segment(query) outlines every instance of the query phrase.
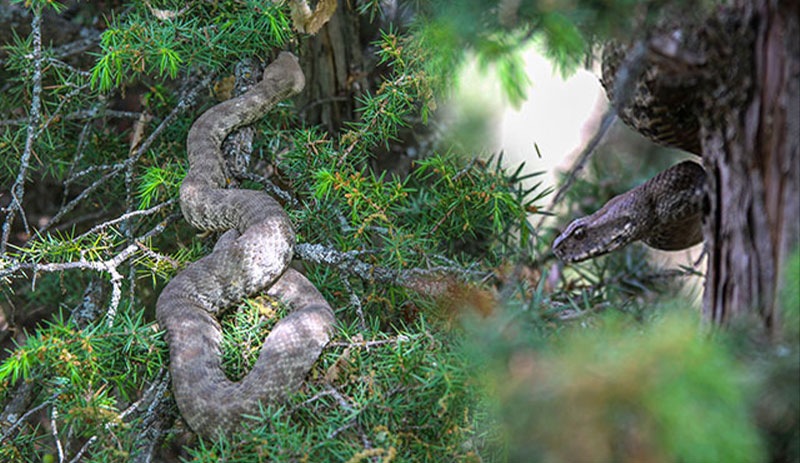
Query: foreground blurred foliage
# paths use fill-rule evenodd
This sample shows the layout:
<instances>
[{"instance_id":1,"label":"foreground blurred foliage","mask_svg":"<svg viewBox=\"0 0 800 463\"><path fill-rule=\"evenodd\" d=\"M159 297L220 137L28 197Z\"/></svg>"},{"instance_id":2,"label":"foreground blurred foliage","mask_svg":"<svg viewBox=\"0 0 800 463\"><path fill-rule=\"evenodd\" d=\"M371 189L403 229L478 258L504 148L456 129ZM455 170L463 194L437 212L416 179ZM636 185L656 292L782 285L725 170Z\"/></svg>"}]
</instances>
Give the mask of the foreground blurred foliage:
<instances>
[{"instance_id":1,"label":"foreground blurred foliage","mask_svg":"<svg viewBox=\"0 0 800 463\"><path fill-rule=\"evenodd\" d=\"M512 461L572 462L577 461L642 461L745 462L762 461L763 452L756 428L750 420L743 370L732 358L725 345L704 334L693 312L660 306L665 313L644 324L635 323L614 313L601 317L591 329L571 327L550 338L547 347L534 348L524 339L527 335L511 328L505 330L507 337L495 338L474 353L484 355L483 381L490 390L500 422L505 457ZM510 341L519 344L498 355L499 346Z\"/></svg>"},{"instance_id":2,"label":"foreground blurred foliage","mask_svg":"<svg viewBox=\"0 0 800 463\"><path fill-rule=\"evenodd\" d=\"M492 460L521 462L628 461L661 462L794 462L800 459L800 290L800 252L795 252L787 264L782 299L784 328L776 344L765 339L757 324L736 326L729 331L711 331L685 303L661 296L642 321L616 310L590 315L576 322L554 326L542 320L553 301L534 297L522 303L511 303L490 318L471 317L465 322L466 340L464 351L480 382L489 412L497 421L484 428L494 436L489 445Z\"/></svg>"}]
</instances>

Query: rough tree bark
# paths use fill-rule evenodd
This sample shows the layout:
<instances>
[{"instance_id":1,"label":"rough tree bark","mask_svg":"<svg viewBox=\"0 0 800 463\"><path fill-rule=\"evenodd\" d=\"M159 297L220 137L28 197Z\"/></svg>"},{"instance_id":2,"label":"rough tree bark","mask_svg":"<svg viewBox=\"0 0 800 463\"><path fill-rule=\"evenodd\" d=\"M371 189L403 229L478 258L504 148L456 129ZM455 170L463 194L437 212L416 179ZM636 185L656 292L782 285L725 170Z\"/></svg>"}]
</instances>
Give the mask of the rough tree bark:
<instances>
[{"instance_id":1,"label":"rough tree bark","mask_svg":"<svg viewBox=\"0 0 800 463\"><path fill-rule=\"evenodd\" d=\"M715 324L727 324L733 320L757 314L768 334L775 335L780 325L778 295L782 285L797 283L782 281L782 270L788 257L797 247L800 236L800 37L798 31L798 2L790 0L741 0L734 9L722 11L709 25L706 64L712 66L712 77L704 90L706 111L700 123L705 165L708 174L709 211L704 231L709 260L704 298L704 315Z\"/></svg>"},{"instance_id":2,"label":"rough tree bark","mask_svg":"<svg viewBox=\"0 0 800 463\"><path fill-rule=\"evenodd\" d=\"M360 33L360 18L353 3L343 0L339 0L336 11L327 23L314 35L308 37L301 47L301 65L306 75L306 89L302 94L300 104L306 120L309 124L320 124L333 134L339 130L344 122L356 119L356 98L366 87L366 76L363 52L365 44Z\"/></svg>"}]
</instances>

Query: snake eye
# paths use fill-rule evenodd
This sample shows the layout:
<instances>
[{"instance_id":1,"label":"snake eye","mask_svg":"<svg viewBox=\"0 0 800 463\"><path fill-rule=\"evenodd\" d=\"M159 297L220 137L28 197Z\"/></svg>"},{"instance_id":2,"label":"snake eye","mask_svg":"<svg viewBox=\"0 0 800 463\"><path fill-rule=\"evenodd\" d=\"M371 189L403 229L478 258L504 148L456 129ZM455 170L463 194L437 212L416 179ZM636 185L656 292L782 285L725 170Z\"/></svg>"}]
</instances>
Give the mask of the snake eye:
<instances>
[{"instance_id":1,"label":"snake eye","mask_svg":"<svg viewBox=\"0 0 800 463\"><path fill-rule=\"evenodd\" d=\"M581 241L586 237L586 233L585 228L582 226L575 229L572 235L576 240Z\"/></svg>"}]
</instances>

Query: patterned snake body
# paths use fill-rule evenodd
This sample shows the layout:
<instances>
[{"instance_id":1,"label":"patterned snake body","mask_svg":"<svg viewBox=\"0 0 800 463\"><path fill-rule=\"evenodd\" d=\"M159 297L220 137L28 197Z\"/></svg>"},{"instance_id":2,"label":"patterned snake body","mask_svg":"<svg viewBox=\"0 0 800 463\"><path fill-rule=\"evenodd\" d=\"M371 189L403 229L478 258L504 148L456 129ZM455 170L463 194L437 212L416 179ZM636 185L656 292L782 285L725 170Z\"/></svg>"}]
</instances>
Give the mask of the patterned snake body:
<instances>
[{"instance_id":1,"label":"patterned snake body","mask_svg":"<svg viewBox=\"0 0 800 463\"><path fill-rule=\"evenodd\" d=\"M705 172L699 164L688 160L662 172L642 185L613 198L594 214L574 220L553 242L553 251L564 262L578 262L610 252L639 239L653 248L664 250L679 250L702 242L702 199L704 194Z\"/></svg>"},{"instance_id":2,"label":"patterned snake body","mask_svg":"<svg viewBox=\"0 0 800 463\"><path fill-rule=\"evenodd\" d=\"M706 175L704 169L695 162L685 161L660 173L645 183L612 199L594 214L573 220L554 241L552 248L558 258L566 262L577 262L608 253L639 240L656 249L667 250L685 249L702 241L703 200ZM701 154L698 115L699 99L687 83L670 79L669 73L650 62L633 83L632 95L628 101L616 105L617 114L625 123L657 143L685 150L695 154ZM605 48L603 60L603 83L610 101L615 101L614 81L628 51L628 47L613 44Z\"/></svg>"},{"instance_id":3,"label":"patterned snake body","mask_svg":"<svg viewBox=\"0 0 800 463\"><path fill-rule=\"evenodd\" d=\"M221 149L222 142L230 132L261 117L280 101L299 92L304 87L304 77L295 57L288 53L282 53L265 71L263 80L243 95L214 106L198 118L191 128L186 142L190 167L180 189L181 209L188 222L202 230L219 231L230 230L219 239L212 253L189 265L169 282L157 300L156 315L162 328L166 328L174 395L180 412L191 428L202 436L213 437L234 432L244 414L257 415L260 403L280 401L298 387L330 338L334 318L332 309L315 287L299 272L287 268L292 258L295 236L290 220L279 203L262 191L228 189ZM221 329L216 317L219 312L248 296L264 291L292 307L292 313L277 323L265 341L257 361L251 372L239 382L230 381L221 368L220 349Z\"/></svg>"}]
</instances>

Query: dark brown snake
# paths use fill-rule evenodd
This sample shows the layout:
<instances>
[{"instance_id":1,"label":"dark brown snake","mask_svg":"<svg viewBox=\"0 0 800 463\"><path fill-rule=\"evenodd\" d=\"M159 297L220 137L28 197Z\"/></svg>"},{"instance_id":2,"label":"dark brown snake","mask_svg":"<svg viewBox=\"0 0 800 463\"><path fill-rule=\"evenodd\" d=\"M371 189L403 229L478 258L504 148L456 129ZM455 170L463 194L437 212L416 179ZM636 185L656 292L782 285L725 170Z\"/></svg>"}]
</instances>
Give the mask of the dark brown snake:
<instances>
[{"instance_id":1,"label":"dark brown snake","mask_svg":"<svg viewBox=\"0 0 800 463\"><path fill-rule=\"evenodd\" d=\"M578 262L608 253L639 240L656 249L667 250L685 249L702 241L702 223L705 171L698 163L685 161L662 172L643 184L610 200L598 212L572 221L555 240L552 247L557 257L566 262ZM616 106L617 114L625 123L657 143L678 148L699 155L701 151L697 108L700 104L694 91L684 83L671 80L658 65L648 64L634 83L630 99ZM603 66L603 84L610 100L614 101L614 81L628 48L623 46L607 46L604 51Z\"/></svg>"},{"instance_id":2,"label":"dark brown snake","mask_svg":"<svg viewBox=\"0 0 800 463\"><path fill-rule=\"evenodd\" d=\"M170 353L170 369L175 400L184 419L196 433L211 438L238 430L242 415L258 415L259 405L281 401L299 386L331 336L334 317L331 307L311 282L298 272L287 267L292 259L295 237L291 222L279 203L262 191L228 189L221 149L222 142L229 133L262 117L277 103L301 91L306 81L296 58L286 51L265 69L263 80L243 95L211 107L195 121L188 134L187 148L190 167L180 189L180 203L185 220L201 230L225 231L210 254L189 265L169 282L157 300L156 315L160 326L166 330ZM247 297L265 291L287 304L293 311L277 323L265 341L255 366L240 382L228 380L222 369L220 351L221 329L216 317L223 310Z\"/></svg>"}]
</instances>

